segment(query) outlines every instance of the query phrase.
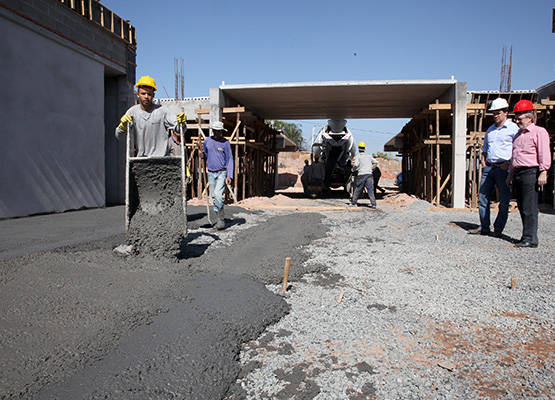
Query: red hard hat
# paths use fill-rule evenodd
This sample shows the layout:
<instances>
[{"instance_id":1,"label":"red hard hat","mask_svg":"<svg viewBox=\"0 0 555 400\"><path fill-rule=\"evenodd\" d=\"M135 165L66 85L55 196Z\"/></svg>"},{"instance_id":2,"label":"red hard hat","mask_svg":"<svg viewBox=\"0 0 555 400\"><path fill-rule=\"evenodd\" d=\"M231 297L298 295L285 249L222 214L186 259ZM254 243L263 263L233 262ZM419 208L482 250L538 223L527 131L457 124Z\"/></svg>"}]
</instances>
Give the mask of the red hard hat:
<instances>
[{"instance_id":1,"label":"red hard hat","mask_svg":"<svg viewBox=\"0 0 555 400\"><path fill-rule=\"evenodd\" d=\"M520 112L531 111L535 110L534 106L532 102L528 100L520 100L520 101L516 103L513 112L517 113Z\"/></svg>"}]
</instances>

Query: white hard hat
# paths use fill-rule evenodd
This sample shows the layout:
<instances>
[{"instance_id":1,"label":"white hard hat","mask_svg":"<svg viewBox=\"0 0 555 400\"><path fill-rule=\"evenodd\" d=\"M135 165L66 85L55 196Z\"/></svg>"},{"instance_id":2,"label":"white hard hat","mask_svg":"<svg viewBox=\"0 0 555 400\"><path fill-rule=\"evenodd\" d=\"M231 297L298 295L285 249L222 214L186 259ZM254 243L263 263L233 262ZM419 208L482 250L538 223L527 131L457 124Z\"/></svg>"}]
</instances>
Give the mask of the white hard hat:
<instances>
[{"instance_id":1,"label":"white hard hat","mask_svg":"<svg viewBox=\"0 0 555 400\"><path fill-rule=\"evenodd\" d=\"M494 100L493 100L490 107L489 111L501 110L502 109L509 108L509 105L507 101L503 98L498 98Z\"/></svg>"},{"instance_id":2,"label":"white hard hat","mask_svg":"<svg viewBox=\"0 0 555 400\"><path fill-rule=\"evenodd\" d=\"M227 129L225 129L223 122L218 121L211 123L211 127L212 131L219 130L219 131L223 131L227 132Z\"/></svg>"}]
</instances>

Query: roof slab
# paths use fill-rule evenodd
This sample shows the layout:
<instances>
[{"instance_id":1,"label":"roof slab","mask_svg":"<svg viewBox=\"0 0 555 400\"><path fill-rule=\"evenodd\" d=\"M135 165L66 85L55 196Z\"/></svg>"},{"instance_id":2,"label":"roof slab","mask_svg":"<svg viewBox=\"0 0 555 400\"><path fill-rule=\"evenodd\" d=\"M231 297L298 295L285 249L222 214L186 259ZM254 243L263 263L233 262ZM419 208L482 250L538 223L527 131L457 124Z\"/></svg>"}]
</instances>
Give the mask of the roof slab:
<instances>
[{"instance_id":1,"label":"roof slab","mask_svg":"<svg viewBox=\"0 0 555 400\"><path fill-rule=\"evenodd\" d=\"M240 105L245 107L263 119L295 120L340 118L355 119L396 118L412 118L437 99L442 97L457 81L451 80L346 81L233 85L223 85L219 87L229 101L230 97Z\"/></svg>"}]
</instances>

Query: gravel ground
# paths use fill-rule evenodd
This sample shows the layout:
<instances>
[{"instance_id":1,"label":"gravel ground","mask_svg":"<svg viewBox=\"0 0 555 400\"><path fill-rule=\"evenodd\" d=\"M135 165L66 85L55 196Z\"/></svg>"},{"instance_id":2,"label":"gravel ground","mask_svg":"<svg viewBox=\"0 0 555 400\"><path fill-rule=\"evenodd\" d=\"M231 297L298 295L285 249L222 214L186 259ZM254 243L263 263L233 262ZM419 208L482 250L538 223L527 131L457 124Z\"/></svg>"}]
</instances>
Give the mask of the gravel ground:
<instances>
[{"instance_id":1,"label":"gravel ground","mask_svg":"<svg viewBox=\"0 0 555 400\"><path fill-rule=\"evenodd\" d=\"M470 212L430 211L430 203L417 201L399 210L385 205L374 211L368 208L355 212L328 212L324 221L329 227L327 237L313 241L306 249L312 256L305 263L326 268L324 273L308 274L301 281L293 282L285 297L291 308L290 313L268 329L261 337L244 345L241 353L242 375L228 395L227 399L404 399L555 398L555 313L554 296L555 214L540 213L540 246L535 249L519 249L512 246L512 240L520 238L521 224L518 213L511 213L503 238L467 235L467 230L477 225L479 215ZM268 285L269 290L280 293L280 285ZM510 288L514 278L517 288Z\"/></svg>"}]
</instances>

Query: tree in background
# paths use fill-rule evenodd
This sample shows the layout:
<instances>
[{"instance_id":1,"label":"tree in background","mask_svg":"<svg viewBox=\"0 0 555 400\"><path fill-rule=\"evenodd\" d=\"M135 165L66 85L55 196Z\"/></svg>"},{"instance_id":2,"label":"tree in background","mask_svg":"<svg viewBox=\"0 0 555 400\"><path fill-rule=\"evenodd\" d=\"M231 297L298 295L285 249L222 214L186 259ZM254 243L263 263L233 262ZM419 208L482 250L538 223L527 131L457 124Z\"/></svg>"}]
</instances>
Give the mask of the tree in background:
<instances>
[{"instance_id":1,"label":"tree in background","mask_svg":"<svg viewBox=\"0 0 555 400\"><path fill-rule=\"evenodd\" d=\"M387 160L392 160L396 159L396 158L387 153L386 153L379 151L371 155L375 158L381 158Z\"/></svg>"},{"instance_id":2,"label":"tree in background","mask_svg":"<svg viewBox=\"0 0 555 400\"><path fill-rule=\"evenodd\" d=\"M305 150L305 143L304 139L302 135L302 131L301 127L297 124L293 123L285 123L287 122L276 120L278 121L270 121L270 123L276 130L280 131L287 137L293 141L297 146L299 150Z\"/></svg>"}]
</instances>

